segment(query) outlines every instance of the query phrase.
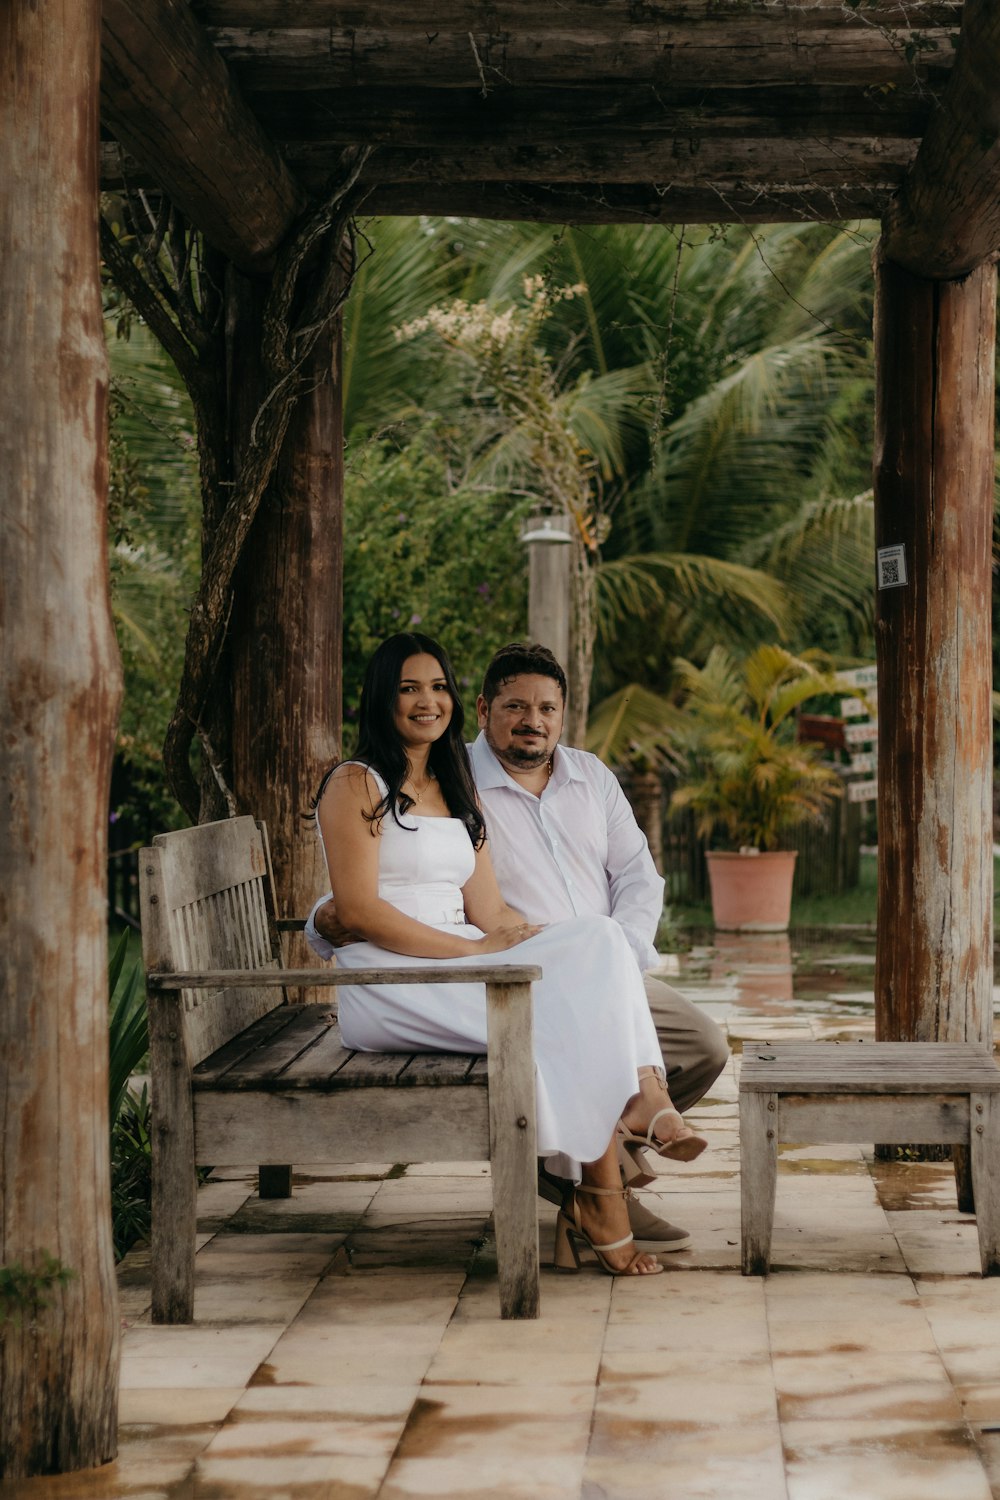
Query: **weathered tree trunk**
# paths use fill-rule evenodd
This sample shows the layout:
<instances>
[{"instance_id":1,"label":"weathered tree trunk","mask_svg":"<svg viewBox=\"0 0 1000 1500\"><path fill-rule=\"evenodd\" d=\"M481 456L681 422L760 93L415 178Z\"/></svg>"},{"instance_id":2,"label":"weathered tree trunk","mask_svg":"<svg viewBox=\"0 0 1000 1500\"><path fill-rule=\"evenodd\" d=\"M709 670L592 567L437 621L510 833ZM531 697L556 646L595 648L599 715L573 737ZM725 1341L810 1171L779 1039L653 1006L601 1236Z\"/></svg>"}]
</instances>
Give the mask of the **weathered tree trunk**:
<instances>
[{"instance_id":1,"label":"weathered tree trunk","mask_svg":"<svg viewBox=\"0 0 1000 1500\"><path fill-rule=\"evenodd\" d=\"M306 387L293 414L274 476L256 517L240 563L233 616L233 786L240 809L267 821L281 915L305 915L326 884L326 874L316 830L302 818L322 772L340 748L341 718L343 456L340 362L340 316L319 339L310 357ZM235 365L247 394L257 388L252 371L254 330L253 298L245 285L237 301L246 324L242 338L238 320L233 334L242 353ZM234 401L242 405L242 429L254 413L234 388Z\"/></svg>"},{"instance_id":2,"label":"weathered tree trunk","mask_svg":"<svg viewBox=\"0 0 1000 1500\"><path fill-rule=\"evenodd\" d=\"M637 822L648 842L650 853L657 870L662 875L664 871L663 838L664 802L662 777L659 771L633 769L626 776L625 789Z\"/></svg>"},{"instance_id":3,"label":"weathered tree trunk","mask_svg":"<svg viewBox=\"0 0 1000 1500\"><path fill-rule=\"evenodd\" d=\"M1 347L0 510L4 524L0 625L2 639L0 785L0 1264L25 1268L29 1285L21 1316L0 1327L0 1474L8 1478L92 1466L116 1453L118 1312L110 1229L106 895L107 813L113 738L122 682L109 611L105 521L107 376L99 290L97 226L98 81L100 6L97 0L11 0L0 9L0 340Z\"/></svg>"},{"instance_id":4,"label":"weathered tree trunk","mask_svg":"<svg viewBox=\"0 0 1000 1500\"><path fill-rule=\"evenodd\" d=\"M884 261L877 266L876 331L877 400L875 478L877 547L903 546L907 583L878 589L876 626L879 686L879 862L876 1029L882 1040L989 1042L992 1023L992 918L991 553L994 434L995 266L982 265L963 282L931 282Z\"/></svg>"},{"instance_id":5,"label":"weathered tree trunk","mask_svg":"<svg viewBox=\"0 0 1000 1500\"><path fill-rule=\"evenodd\" d=\"M569 685L569 692L564 738L568 744L580 747L585 746L586 740L596 627L594 615L594 588L593 563L579 537L574 537L571 562L570 597L569 658L565 664Z\"/></svg>"}]
</instances>

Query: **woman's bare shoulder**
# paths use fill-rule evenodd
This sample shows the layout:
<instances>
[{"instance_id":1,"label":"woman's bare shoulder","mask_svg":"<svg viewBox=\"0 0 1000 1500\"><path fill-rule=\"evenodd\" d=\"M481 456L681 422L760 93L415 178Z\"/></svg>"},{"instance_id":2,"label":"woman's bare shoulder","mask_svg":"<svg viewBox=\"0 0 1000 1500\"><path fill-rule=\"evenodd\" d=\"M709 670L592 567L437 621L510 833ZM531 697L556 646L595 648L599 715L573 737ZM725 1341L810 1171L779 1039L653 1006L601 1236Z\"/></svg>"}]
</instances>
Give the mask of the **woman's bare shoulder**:
<instances>
[{"instance_id":1,"label":"woman's bare shoulder","mask_svg":"<svg viewBox=\"0 0 1000 1500\"><path fill-rule=\"evenodd\" d=\"M330 773L320 800L321 804L328 798L363 801L367 805L379 801L383 793L377 774L361 762L349 761L339 765Z\"/></svg>"}]
</instances>

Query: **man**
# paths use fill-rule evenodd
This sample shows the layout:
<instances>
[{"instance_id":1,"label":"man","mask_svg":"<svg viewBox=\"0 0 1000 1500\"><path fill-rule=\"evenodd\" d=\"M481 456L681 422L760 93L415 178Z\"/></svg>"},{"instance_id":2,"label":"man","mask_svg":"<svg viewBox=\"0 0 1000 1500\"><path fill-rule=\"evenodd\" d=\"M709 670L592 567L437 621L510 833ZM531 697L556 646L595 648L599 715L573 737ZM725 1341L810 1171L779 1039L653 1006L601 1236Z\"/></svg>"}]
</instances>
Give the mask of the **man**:
<instances>
[{"instance_id":1,"label":"man","mask_svg":"<svg viewBox=\"0 0 1000 1500\"><path fill-rule=\"evenodd\" d=\"M488 665L477 707L480 734L468 751L486 822L491 856L503 898L534 924L593 914L611 917L619 923L643 973L656 964L655 935L662 908L663 882L655 869L646 840L615 777L595 755L558 744L565 713L566 677L555 657L545 647L516 644L500 649ZM682 1112L702 1097L728 1061L728 1042L714 1021L670 987L647 975L646 992L656 1011L664 1048L667 1083L675 1105ZM628 1206L637 1248L658 1252L687 1249L691 1235L652 1214L634 1197ZM317 904L305 931L312 946L326 958L345 937L330 901ZM539 1188L550 1201L560 1202L562 1183L541 1171Z\"/></svg>"}]
</instances>

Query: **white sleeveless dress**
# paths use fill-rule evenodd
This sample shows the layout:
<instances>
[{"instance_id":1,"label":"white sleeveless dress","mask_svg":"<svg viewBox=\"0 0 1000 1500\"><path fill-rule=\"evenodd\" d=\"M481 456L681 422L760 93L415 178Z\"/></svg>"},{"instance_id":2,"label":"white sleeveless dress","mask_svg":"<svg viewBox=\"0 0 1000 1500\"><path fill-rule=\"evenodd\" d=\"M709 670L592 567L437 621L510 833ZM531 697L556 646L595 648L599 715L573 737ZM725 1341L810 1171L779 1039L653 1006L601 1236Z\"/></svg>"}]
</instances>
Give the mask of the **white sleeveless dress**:
<instances>
[{"instance_id":1,"label":"white sleeveless dress","mask_svg":"<svg viewBox=\"0 0 1000 1500\"><path fill-rule=\"evenodd\" d=\"M579 1181L581 1163L597 1159L604 1152L628 1098L636 1092L639 1066L662 1066L662 1057L639 968L618 924L610 918L591 916L549 925L521 944L499 953L443 960L395 953L365 941L338 948L337 962L341 968L538 964L544 976L533 985L538 1149L556 1173ZM485 986L473 984L338 987L339 1017L345 1046L367 1051L486 1051ZM459 819L405 815L402 828L390 814L382 818L379 848L379 896L407 915L436 928L474 939L483 933L465 921L462 887L474 872L474 851L466 828ZM385 784L371 772L384 795Z\"/></svg>"}]
</instances>

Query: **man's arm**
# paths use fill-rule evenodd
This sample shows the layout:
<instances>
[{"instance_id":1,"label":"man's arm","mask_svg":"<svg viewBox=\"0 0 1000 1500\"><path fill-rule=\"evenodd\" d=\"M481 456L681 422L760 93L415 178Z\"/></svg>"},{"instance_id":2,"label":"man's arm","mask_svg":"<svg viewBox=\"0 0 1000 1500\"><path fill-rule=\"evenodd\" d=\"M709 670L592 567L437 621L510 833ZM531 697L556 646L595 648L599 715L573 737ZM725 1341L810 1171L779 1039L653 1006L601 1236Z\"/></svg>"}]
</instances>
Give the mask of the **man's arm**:
<instances>
[{"instance_id":1,"label":"man's arm","mask_svg":"<svg viewBox=\"0 0 1000 1500\"><path fill-rule=\"evenodd\" d=\"M336 949L348 943L360 941L358 935L351 932L340 923L332 895L327 894L315 904L305 925L304 934L311 948L322 958L328 960L333 957Z\"/></svg>"},{"instance_id":2,"label":"man's arm","mask_svg":"<svg viewBox=\"0 0 1000 1500\"><path fill-rule=\"evenodd\" d=\"M607 851L605 868L609 884L612 917L619 923L643 971L655 967L658 961L654 943L662 911L665 885L655 866L645 837L638 825L631 807L614 775L602 765L603 792L607 824Z\"/></svg>"}]
</instances>

